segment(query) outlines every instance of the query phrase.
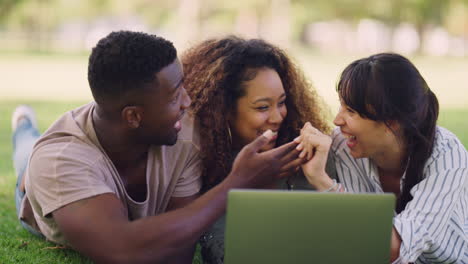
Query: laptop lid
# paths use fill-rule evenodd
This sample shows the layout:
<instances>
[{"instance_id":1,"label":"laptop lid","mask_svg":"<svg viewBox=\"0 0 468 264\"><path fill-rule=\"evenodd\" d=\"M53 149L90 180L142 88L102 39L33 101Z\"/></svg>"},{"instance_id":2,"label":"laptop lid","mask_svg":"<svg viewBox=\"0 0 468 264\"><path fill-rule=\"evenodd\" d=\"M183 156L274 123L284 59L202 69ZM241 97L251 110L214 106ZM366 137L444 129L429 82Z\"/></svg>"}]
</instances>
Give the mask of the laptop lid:
<instances>
[{"instance_id":1,"label":"laptop lid","mask_svg":"<svg viewBox=\"0 0 468 264\"><path fill-rule=\"evenodd\" d=\"M325 193L298 191L262 190L244 190L238 189L229 191L228 198L225 245L225 264L250 263L318 263L322 264L331 263L356 263L363 264L390 263L390 248L393 212L395 203L395 198L393 194L369 194Z\"/></svg>"}]
</instances>

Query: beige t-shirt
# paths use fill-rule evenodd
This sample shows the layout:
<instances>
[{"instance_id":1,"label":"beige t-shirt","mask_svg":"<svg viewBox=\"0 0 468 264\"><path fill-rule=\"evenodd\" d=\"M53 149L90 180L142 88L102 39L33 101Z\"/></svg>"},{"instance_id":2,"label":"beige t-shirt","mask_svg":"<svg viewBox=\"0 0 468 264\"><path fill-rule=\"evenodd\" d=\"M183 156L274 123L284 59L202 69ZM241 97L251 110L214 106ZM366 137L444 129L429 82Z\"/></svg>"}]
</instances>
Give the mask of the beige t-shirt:
<instances>
[{"instance_id":1,"label":"beige t-shirt","mask_svg":"<svg viewBox=\"0 0 468 264\"><path fill-rule=\"evenodd\" d=\"M136 202L127 193L115 167L101 146L96 136L91 117L95 104L91 103L66 113L47 130L34 146L25 176L26 197L23 201L20 217L39 231L48 239L57 243L68 245L50 213L72 202L106 193L113 193L121 200L130 220L159 214L164 212L171 197L184 197L194 195L201 189L201 162L199 151L198 137L194 132L193 121L187 114L182 121L182 129L179 133L177 143L173 146L151 146L148 155L146 176L147 180L147 199L143 202ZM89 219L90 225L93 220Z\"/></svg>"}]
</instances>

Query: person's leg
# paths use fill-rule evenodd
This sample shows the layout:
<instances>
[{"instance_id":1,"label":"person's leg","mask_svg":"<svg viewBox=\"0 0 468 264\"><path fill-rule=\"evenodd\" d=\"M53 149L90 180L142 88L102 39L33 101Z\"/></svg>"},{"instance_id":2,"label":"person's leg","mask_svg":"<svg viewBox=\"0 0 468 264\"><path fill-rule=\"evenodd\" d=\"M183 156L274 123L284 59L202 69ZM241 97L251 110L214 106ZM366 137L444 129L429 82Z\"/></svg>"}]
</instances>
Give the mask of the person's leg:
<instances>
[{"instance_id":1,"label":"person's leg","mask_svg":"<svg viewBox=\"0 0 468 264\"><path fill-rule=\"evenodd\" d=\"M33 146L39 137L40 134L37 128L37 123L34 112L29 106L18 106L15 110L12 116L13 146L13 162L17 178L17 181L15 191L15 196L16 212L19 219L19 216L21 204L25 194L23 178ZM42 235L26 223L20 220L23 227L30 232L35 235L41 236Z\"/></svg>"}]
</instances>

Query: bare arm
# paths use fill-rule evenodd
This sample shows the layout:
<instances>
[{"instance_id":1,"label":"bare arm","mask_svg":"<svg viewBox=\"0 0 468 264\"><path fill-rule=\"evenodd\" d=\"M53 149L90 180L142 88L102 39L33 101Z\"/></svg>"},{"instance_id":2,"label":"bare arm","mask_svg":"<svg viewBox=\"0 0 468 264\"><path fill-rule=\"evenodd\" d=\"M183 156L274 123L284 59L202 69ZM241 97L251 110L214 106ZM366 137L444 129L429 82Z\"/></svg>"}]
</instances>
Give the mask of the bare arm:
<instances>
[{"instance_id":1,"label":"bare arm","mask_svg":"<svg viewBox=\"0 0 468 264\"><path fill-rule=\"evenodd\" d=\"M292 163L297 162L298 152L294 150L297 144L293 142L266 152L258 153L258 149L269 141L266 137L260 137L240 152L234 163L232 171L224 181L186 206L166 213L133 221L129 221L120 200L113 194L104 194L72 203L53 212L53 216L64 236L75 249L100 263L157 263L172 262L173 258L194 245L202 233L219 217L224 213L228 189L232 188L251 187L260 186L275 179L279 172L283 172ZM178 201L172 201L171 207L177 207Z\"/></svg>"},{"instance_id":2,"label":"bare arm","mask_svg":"<svg viewBox=\"0 0 468 264\"><path fill-rule=\"evenodd\" d=\"M170 260L170 262L175 264L180 263L192 263L196 245L189 245L187 249L182 249L180 253ZM172 197L168 205L167 211L170 211L175 209L182 208L190 203L200 196L197 194L192 196L186 197Z\"/></svg>"},{"instance_id":3,"label":"bare arm","mask_svg":"<svg viewBox=\"0 0 468 264\"><path fill-rule=\"evenodd\" d=\"M203 230L207 228L211 222L221 215L222 211L216 208L224 208L226 193L224 186L219 186L189 205L182 209L178 209L156 216L144 218L130 222L119 199L114 194L105 194L72 203L55 211L53 216L62 232L73 247L98 262L109 263L150 263L166 261L170 257L175 256L193 246Z\"/></svg>"}]
</instances>

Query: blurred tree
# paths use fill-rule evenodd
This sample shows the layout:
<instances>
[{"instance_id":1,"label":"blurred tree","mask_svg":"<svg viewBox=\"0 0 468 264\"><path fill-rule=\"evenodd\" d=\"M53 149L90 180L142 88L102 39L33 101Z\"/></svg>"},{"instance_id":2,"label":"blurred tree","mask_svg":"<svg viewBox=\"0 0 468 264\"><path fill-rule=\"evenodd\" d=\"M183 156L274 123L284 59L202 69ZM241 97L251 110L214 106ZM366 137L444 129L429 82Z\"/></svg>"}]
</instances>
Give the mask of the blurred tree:
<instances>
[{"instance_id":1,"label":"blurred tree","mask_svg":"<svg viewBox=\"0 0 468 264\"><path fill-rule=\"evenodd\" d=\"M240 35L249 38L261 37L262 33L262 29L265 17L269 9L270 4L271 0L256 0L252 1L246 0L240 0L236 1L228 1L224 8L228 10L233 10L235 18L233 32Z\"/></svg>"},{"instance_id":2,"label":"blurred tree","mask_svg":"<svg viewBox=\"0 0 468 264\"><path fill-rule=\"evenodd\" d=\"M15 8L15 12L10 15L9 20L9 25L25 35L27 49L34 51L44 52L50 50L51 38L53 29L57 24L57 12L54 12L54 7L57 3L58 0L37 0L33 1L20 1Z\"/></svg>"},{"instance_id":3,"label":"blurred tree","mask_svg":"<svg viewBox=\"0 0 468 264\"><path fill-rule=\"evenodd\" d=\"M444 25L450 33L458 37L463 37L467 43L468 41L468 0L451 0L449 9L446 17L444 20Z\"/></svg>"},{"instance_id":4,"label":"blurred tree","mask_svg":"<svg viewBox=\"0 0 468 264\"><path fill-rule=\"evenodd\" d=\"M238 0L234 1L224 0L113 0L0 0L0 24L5 31L10 29L26 32L30 48L40 50L49 49L49 36L59 30L61 24L85 25L84 32L94 27L101 17L105 19L119 21L123 18L143 18L149 27L158 31L185 46L201 39L215 35L232 33L250 37L263 37L286 48L290 39L300 40L307 25L314 22L340 20L348 25L355 26L365 17L384 22L391 29L395 29L403 22L411 23L417 28L421 42L426 29L443 25L450 33L467 37L468 0L302 0Z\"/></svg>"},{"instance_id":5,"label":"blurred tree","mask_svg":"<svg viewBox=\"0 0 468 264\"><path fill-rule=\"evenodd\" d=\"M0 24L6 20L9 16L15 9L23 0L0 0Z\"/></svg>"},{"instance_id":6,"label":"blurred tree","mask_svg":"<svg viewBox=\"0 0 468 264\"><path fill-rule=\"evenodd\" d=\"M404 5L399 9L402 13L401 16L402 20L408 21L415 25L417 31L419 36L420 43L418 53L421 53L424 46L424 35L427 29L428 25L439 26L443 24L444 15L445 15L449 7L450 1L444 0L405 0Z\"/></svg>"},{"instance_id":7,"label":"blurred tree","mask_svg":"<svg viewBox=\"0 0 468 264\"><path fill-rule=\"evenodd\" d=\"M178 28L176 37L182 49L188 47L192 41L197 40L200 36L200 28L201 22L200 20L201 0L179 0L179 3L177 9Z\"/></svg>"},{"instance_id":8,"label":"blurred tree","mask_svg":"<svg viewBox=\"0 0 468 264\"><path fill-rule=\"evenodd\" d=\"M391 1L370 1L366 6L366 12L369 17L379 20L383 22L393 28L397 26L401 21L402 11L405 7L405 0L393 0Z\"/></svg>"},{"instance_id":9,"label":"blurred tree","mask_svg":"<svg viewBox=\"0 0 468 264\"><path fill-rule=\"evenodd\" d=\"M141 15L150 26L154 28L159 28L169 23L176 16L174 10L177 9L178 3L177 1L169 0L160 0L156 1L152 0L135 0L131 2L133 2L135 6L136 13Z\"/></svg>"},{"instance_id":10,"label":"blurred tree","mask_svg":"<svg viewBox=\"0 0 468 264\"><path fill-rule=\"evenodd\" d=\"M291 0L271 0L269 11L266 30L267 34L264 34L269 40L280 46L287 49L290 45L291 33L293 16L291 14Z\"/></svg>"},{"instance_id":11,"label":"blurred tree","mask_svg":"<svg viewBox=\"0 0 468 264\"><path fill-rule=\"evenodd\" d=\"M304 40L303 37L308 24L319 21L336 20L341 20L355 25L362 18L368 17L369 14L368 5L375 2L371 0L291 0L291 8L295 21L292 21L294 30L291 34L297 39ZM376 2L381 2L381 1L374 1Z\"/></svg>"}]
</instances>

